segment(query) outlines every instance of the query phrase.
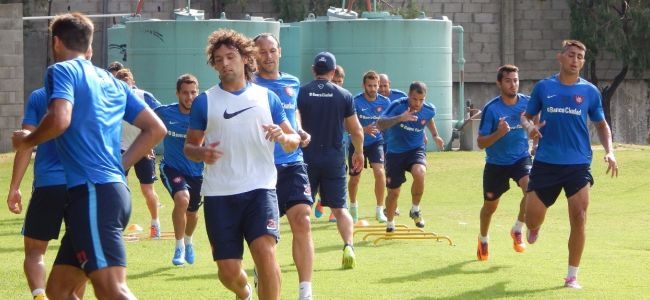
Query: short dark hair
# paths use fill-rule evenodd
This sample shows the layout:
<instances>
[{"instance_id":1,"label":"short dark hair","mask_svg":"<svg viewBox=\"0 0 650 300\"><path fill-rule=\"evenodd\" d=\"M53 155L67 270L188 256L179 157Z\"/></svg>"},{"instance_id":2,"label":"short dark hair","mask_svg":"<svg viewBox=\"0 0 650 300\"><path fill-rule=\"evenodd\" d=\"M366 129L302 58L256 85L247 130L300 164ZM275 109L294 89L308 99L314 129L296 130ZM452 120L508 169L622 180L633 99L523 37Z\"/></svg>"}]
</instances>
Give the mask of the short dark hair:
<instances>
[{"instance_id":1,"label":"short dark hair","mask_svg":"<svg viewBox=\"0 0 650 300\"><path fill-rule=\"evenodd\" d=\"M411 83L409 87L409 93L412 92L416 92L420 94L426 94L427 92L427 88L425 84L425 83L419 81L415 81Z\"/></svg>"},{"instance_id":2,"label":"short dark hair","mask_svg":"<svg viewBox=\"0 0 650 300\"><path fill-rule=\"evenodd\" d=\"M124 69L124 65L120 62L119 61L115 61L111 63L110 63L107 68L107 72L108 71L112 73L112 72L116 72L122 69Z\"/></svg>"},{"instance_id":3,"label":"short dark hair","mask_svg":"<svg viewBox=\"0 0 650 300\"><path fill-rule=\"evenodd\" d=\"M179 92L181 88L182 84L196 84L197 89L199 85L198 80L194 75L187 73L178 77L176 84L176 91Z\"/></svg>"},{"instance_id":4,"label":"short dark hair","mask_svg":"<svg viewBox=\"0 0 650 300\"><path fill-rule=\"evenodd\" d=\"M55 17L50 26L51 36L59 39L67 49L82 53L86 53L92 43L94 27L93 22L86 16L80 13L75 12L61 15Z\"/></svg>"},{"instance_id":5,"label":"short dark hair","mask_svg":"<svg viewBox=\"0 0 650 300\"><path fill-rule=\"evenodd\" d=\"M510 64L506 64L498 68L497 73L497 81L501 81L505 74L505 73L509 73L518 72L518 67L517 67L514 65Z\"/></svg>"},{"instance_id":6,"label":"short dark hair","mask_svg":"<svg viewBox=\"0 0 650 300\"><path fill-rule=\"evenodd\" d=\"M587 51L585 44L577 40L564 40L562 43L562 53L566 51L569 47L574 46L582 50L586 53Z\"/></svg>"},{"instance_id":7,"label":"short dark hair","mask_svg":"<svg viewBox=\"0 0 650 300\"><path fill-rule=\"evenodd\" d=\"M278 38L274 35L272 33L268 33L264 32L266 33L261 33L257 35L253 38L253 42L257 42L258 39L263 38L272 39L277 43L278 49L280 46L280 42Z\"/></svg>"},{"instance_id":8,"label":"short dark hair","mask_svg":"<svg viewBox=\"0 0 650 300\"><path fill-rule=\"evenodd\" d=\"M369 70L364 74L362 83L365 84L366 81L369 80L379 80L379 76L375 71L371 70Z\"/></svg>"}]
</instances>

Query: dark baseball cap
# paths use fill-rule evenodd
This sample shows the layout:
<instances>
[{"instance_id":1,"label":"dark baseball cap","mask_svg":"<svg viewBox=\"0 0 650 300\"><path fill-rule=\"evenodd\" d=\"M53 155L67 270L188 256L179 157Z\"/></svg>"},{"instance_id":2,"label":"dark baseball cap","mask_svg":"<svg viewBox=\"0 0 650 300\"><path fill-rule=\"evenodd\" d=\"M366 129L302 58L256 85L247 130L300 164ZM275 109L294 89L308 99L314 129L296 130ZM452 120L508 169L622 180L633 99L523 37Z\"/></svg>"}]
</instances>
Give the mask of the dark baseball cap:
<instances>
[{"instance_id":1,"label":"dark baseball cap","mask_svg":"<svg viewBox=\"0 0 650 300\"><path fill-rule=\"evenodd\" d=\"M327 72L335 69L336 67L336 61L335 57L332 53L328 52L321 52L316 55L316 56L314 60L314 69L319 72Z\"/></svg>"}]
</instances>

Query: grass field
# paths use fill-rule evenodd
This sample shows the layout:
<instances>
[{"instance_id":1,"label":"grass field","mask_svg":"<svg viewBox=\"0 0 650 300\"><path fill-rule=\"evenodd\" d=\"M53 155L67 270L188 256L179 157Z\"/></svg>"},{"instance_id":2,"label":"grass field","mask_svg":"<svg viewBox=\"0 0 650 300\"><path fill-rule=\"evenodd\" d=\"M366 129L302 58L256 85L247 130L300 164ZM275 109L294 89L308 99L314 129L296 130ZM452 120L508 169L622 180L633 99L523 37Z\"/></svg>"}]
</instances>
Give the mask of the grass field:
<instances>
[{"instance_id":1,"label":"grass field","mask_svg":"<svg viewBox=\"0 0 650 300\"><path fill-rule=\"evenodd\" d=\"M355 235L357 269L341 270L342 244L334 223L327 223L327 218L313 219L313 232L316 252L313 285L314 299L493 299L497 298L536 299L650 299L650 287L647 282L650 271L649 185L650 181L650 148L644 146L618 145L616 154L621 169L618 179L606 177L602 150L596 149L592 169L596 182L593 188L588 216L587 243L583 257L579 277L584 290L573 290L562 287L567 265L567 241L569 229L566 201L563 195L549 211L538 242L522 254L513 252L509 235L521 194L515 184L511 184L511 192L505 194L493 219L490 232L490 261L478 262L475 257L479 210L482 204L481 188L484 152L447 152L430 154L425 193L421 207L427 224L425 229L450 236L456 246L430 240L403 240L383 241L375 245L370 241L362 241L363 234ZM212 262L202 215L194 239L198 258L194 266L172 267L173 240L143 240L127 243L129 287L141 299L234 299L233 295L222 286L216 276L216 264ZM23 215L13 215L5 209L0 215L0 261L7 263L0 268L0 299L31 299L22 270L23 246L20 233ZM291 236L288 224L283 220L278 252L283 276L282 299L295 299L297 295L297 275L291 257ZM374 225L374 196L371 191L372 173L366 170L361 181L360 194L360 216ZM144 201L134 180L135 176L130 177L133 192L133 212L130 221L147 229L149 220ZM172 203L168 194L158 182L156 187L163 205L160 211L163 232L172 231L171 216ZM13 154L0 154L0 196L5 200L9 182ZM404 213L410 206L409 182L404 186L399 205ZM49 245L46 264L50 265L58 248L58 240ZM30 197L31 173L22 184L24 202ZM414 227L411 219L403 214L396 223ZM243 262L251 275L252 261L247 253ZM89 287L86 299L95 299Z\"/></svg>"}]
</instances>

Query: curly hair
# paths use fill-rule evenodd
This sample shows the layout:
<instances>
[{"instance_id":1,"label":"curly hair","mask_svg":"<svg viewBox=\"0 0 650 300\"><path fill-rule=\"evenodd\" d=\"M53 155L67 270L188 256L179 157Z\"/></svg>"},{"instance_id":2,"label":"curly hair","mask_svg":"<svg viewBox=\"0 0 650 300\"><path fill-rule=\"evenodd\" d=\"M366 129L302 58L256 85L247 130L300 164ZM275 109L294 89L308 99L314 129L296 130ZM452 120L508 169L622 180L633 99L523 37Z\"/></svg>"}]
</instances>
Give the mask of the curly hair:
<instances>
[{"instance_id":1,"label":"curly hair","mask_svg":"<svg viewBox=\"0 0 650 300\"><path fill-rule=\"evenodd\" d=\"M216 31L215 31L208 37L206 51L207 59L207 63L214 68L216 63L214 55L215 50L224 45L230 48L233 48L237 50L241 56L245 64L245 77L247 81L251 81L253 77L253 73L256 71L254 59L257 49L253 40L238 32L230 29L221 29Z\"/></svg>"}]
</instances>

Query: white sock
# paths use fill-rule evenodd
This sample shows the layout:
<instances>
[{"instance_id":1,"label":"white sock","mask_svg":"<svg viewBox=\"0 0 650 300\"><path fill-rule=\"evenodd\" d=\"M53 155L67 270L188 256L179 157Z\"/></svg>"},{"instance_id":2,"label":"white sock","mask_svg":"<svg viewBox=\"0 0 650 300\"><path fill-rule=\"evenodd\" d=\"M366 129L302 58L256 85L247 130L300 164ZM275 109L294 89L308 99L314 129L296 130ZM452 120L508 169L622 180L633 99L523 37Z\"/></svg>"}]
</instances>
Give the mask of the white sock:
<instances>
[{"instance_id":1,"label":"white sock","mask_svg":"<svg viewBox=\"0 0 650 300\"><path fill-rule=\"evenodd\" d=\"M188 245L191 244L192 244L192 236L189 236L185 235L184 238L184 244Z\"/></svg>"},{"instance_id":2,"label":"white sock","mask_svg":"<svg viewBox=\"0 0 650 300\"><path fill-rule=\"evenodd\" d=\"M569 278L573 277L577 278L577 274L579 269L579 267L570 266L569 264L568 269L568 273L567 278Z\"/></svg>"},{"instance_id":3,"label":"white sock","mask_svg":"<svg viewBox=\"0 0 650 300\"><path fill-rule=\"evenodd\" d=\"M387 227L390 228L395 228L395 224L394 220L390 221L387 221Z\"/></svg>"},{"instance_id":4,"label":"white sock","mask_svg":"<svg viewBox=\"0 0 650 300\"><path fill-rule=\"evenodd\" d=\"M305 281L299 283L299 295L298 299L311 299L312 297L312 289L311 282Z\"/></svg>"},{"instance_id":5,"label":"white sock","mask_svg":"<svg viewBox=\"0 0 650 300\"><path fill-rule=\"evenodd\" d=\"M376 206L376 212L378 213L382 212L383 214L383 208L385 207L381 206Z\"/></svg>"},{"instance_id":6,"label":"white sock","mask_svg":"<svg viewBox=\"0 0 650 300\"><path fill-rule=\"evenodd\" d=\"M524 223L518 220L517 220L513 226L514 231L518 232L522 232L522 231L524 224Z\"/></svg>"},{"instance_id":7,"label":"white sock","mask_svg":"<svg viewBox=\"0 0 650 300\"><path fill-rule=\"evenodd\" d=\"M483 236L479 234L479 238L482 244L483 243L488 243L489 239L489 235L485 236Z\"/></svg>"},{"instance_id":8,"label":"white sock","mask_svg":"<svg viewBox=\"0 0 650 300\"><path fill-rule=\"evenodd\" d=\"M151 222L151 226L158 227L160 227L160 224L159 219L152 219Z\"/></svg>"},{"instance_id":9,"label":"white sock","mask_svg":"<svg viewBox=\"0 0 650 300\"><path fill-rule=\"evenodd\" d=\"M34 297L40 294L44 294L45 292L46 291L42 288L37 288L32 291L32 296Z\"/></svg>"},{"instance_id":10,"label":"white sock","mask_svg":"<svg viewBox=\"0 0 650 300\"><path fill-rule=\"evenodd\" d=\"M176 248L178 248L183 249L184 252L185 246L184 239L179 239L177 240L176 241Z\"/></svg>"},{"instance_id":11,"label":"white sock","mask_svg":"<svg viewBox=\"0 0 650 300\"><path fill-rule=\"evenodd\" d=\"M411 212L416 212L420 211L419 205L412 205Z\"/></svg>"},{"instance_id":12,"label":"white sock","mask_svg":"<svg viewBox=\"0 0 650 300\"><path fill-rule=\"evenodd\" d=\"M357 207L357 203L355 202L350 202L350 207Z\"/></svg>"}]
</instances>

